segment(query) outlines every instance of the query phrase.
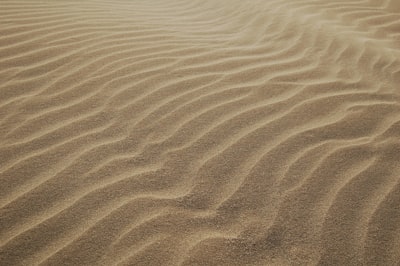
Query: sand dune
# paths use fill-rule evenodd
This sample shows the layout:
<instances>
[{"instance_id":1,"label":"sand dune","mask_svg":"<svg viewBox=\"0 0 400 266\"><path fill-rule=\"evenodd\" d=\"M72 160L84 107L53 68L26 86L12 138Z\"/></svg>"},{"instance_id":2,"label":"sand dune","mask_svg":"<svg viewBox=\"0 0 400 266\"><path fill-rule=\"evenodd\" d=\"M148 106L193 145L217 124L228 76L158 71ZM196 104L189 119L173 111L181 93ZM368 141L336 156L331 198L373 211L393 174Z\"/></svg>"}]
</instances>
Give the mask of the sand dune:
<instances>
[{"instance_id":1,"label":"sand dune","mask_svg":"<svg viewBox=\"0 0 400 266\"><path fill-rule=\"evenodd\" d=\"M53 1L1 0L0 6L0 265L398 265L400 258L400 6L397 0L376 1L372 0L225 0L221 1L151 0L121 0Z\"/></svg>"}]
</instances>

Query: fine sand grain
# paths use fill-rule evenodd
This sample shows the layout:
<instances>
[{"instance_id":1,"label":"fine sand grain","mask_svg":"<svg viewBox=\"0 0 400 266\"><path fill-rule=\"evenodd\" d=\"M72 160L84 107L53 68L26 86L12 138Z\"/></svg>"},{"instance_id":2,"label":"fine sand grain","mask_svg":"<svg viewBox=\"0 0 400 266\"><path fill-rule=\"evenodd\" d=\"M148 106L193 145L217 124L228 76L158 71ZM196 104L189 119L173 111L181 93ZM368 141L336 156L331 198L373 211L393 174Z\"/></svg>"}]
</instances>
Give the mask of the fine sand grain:
<instances>
[{"instance_id":1,"label":"fine sand grain","mask_svg":"<svg viewBox=\"0 0 400 266\"><path fill-rule=\"evenodd\" d=\"M400 255L400 0L31 0L0 0L0 265L253 265L399 265Z\"/></svg>"}]
</instances>

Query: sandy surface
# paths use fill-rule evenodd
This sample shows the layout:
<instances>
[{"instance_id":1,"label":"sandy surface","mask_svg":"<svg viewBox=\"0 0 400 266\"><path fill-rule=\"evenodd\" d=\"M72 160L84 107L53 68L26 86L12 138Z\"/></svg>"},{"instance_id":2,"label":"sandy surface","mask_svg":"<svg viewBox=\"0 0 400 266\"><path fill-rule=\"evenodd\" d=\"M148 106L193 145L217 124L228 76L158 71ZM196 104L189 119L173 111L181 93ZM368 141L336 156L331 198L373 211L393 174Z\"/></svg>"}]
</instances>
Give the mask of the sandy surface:
<instances>
[{"instance_id":1,"label":"sandy surface","mask_svg":"<svg viewBox=\"0 0 400 266\"><path fill-rule=\"evenodd\" d=\"M400 0L354 0L193 0L0 0L0 265L335 265L398 265L400 256Z\"/></svg>"}]
</instances>

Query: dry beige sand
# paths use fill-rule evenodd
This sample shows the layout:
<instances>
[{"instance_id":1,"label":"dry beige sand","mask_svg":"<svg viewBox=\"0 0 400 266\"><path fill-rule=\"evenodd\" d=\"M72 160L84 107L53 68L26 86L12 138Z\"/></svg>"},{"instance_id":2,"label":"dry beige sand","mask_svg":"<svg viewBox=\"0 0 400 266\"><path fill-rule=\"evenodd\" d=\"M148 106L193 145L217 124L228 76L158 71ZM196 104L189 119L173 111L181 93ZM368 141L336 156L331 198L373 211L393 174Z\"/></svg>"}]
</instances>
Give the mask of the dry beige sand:
<instances>
[{"instance_id":1,"label":"dry beige sand","mask_svg":"<svg viewBox=\"0 0 400 266\"><path fill-rule=\"evenodd\" d=\"M35 0L0 0L0 265L270 265L400 265L400 0Z\"/></svg>"}]
</instances>

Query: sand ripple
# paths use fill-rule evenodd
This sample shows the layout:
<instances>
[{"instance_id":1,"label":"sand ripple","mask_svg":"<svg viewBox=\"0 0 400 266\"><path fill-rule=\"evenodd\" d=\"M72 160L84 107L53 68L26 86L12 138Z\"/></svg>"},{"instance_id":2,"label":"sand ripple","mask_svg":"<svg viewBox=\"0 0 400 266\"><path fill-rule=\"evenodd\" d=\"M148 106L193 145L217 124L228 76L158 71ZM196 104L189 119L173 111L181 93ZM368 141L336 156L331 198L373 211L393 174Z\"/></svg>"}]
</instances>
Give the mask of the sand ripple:
<instances>
[{"instance_id":1,"label":"sand ripple","mask_svg":"<svg viewBox=\"0 0 400 266\"><path fill-rule=\"evenodd\" d=\"M22 0L1 0L0 9L0 265L366 265L396 265L400 260L400 5L396 0L335 0L225 0L221 1L151 0L26 1Z\"/></svg>"}]
</instances>

